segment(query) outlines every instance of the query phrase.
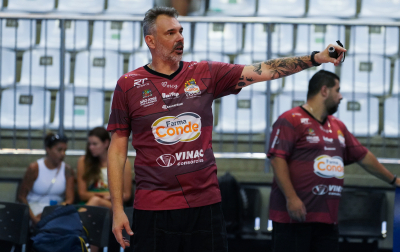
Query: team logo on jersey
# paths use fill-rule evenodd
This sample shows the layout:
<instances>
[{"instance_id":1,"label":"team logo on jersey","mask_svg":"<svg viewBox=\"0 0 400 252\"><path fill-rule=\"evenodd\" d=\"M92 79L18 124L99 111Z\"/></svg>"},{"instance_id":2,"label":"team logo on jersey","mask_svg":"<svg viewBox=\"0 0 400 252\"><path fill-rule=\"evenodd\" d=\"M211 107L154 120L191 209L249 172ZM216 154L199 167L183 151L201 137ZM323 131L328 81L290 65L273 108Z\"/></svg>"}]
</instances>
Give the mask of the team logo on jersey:
<instances>
[{"instance_id":1,"label":"team logo on jersey","mask_svg":"<svg viewBox=\"0 0 400 252\"><path fill-rule=\"evenodd\" d=\"M198 114L191 112L185 112L175 117L173 116L168 116L162 117L153 122L152 126L152 132L157 142L164 145L171 145L175 144L179 142L188 142L195 141L201 134L201 118Z\"/></svg>"},{"instance_id":2,"label":"team logo on jersey","mask_svg":"<svg viewBox=\"0 0 400 252\"><path fill-rule=\"evenodd\" d=\"M345 147L346 146L345 141L345 139L343 134L340 129L339 131L338 129L337 133L338 135L338 139L342 147Z\"/></svg>"},{"instance_id":3,"label":"team logo on jersey","mask_svg":"<svg viewBox=\"0 0 400 252\"><path fill-rule=\"evenodd\" d=\"M344 175L344 166L342 158L338 156L331 157L327 155L321 155L314 160L314 173L320 177L325 178L332 178L343 179Z\"/></svg>"},{"instance_id":4,"label":"team logo on jersey","mask_svg":"<svg viewBox=\"0 0 400 252\"><path fill-rule=\"evenodd\" d=\"M318 195L323 195L327 193L328 191L328 186L321 184L319 185L317 185L312 188L312 190L313 194Z\"/></svg>"},{"instance_id":5,"label":"team logo on jersey","mask_svg":"<svg viewBox=\"0 0 400 252\"><path fill-rule=\"evenodd\" d=\"M179 97L179 93L173 92L169 92L171 93L166 94L168 93L162 93L162 98L165 99L174 99Z\"/></svg>"},{"instance_id":6,"label":"team logo on jersey","mask_svg":"<svg viewBox=\"0 0 400 252\"><path fill-rule=\"evenodd\" d=\"M142 96L143 98L147 98L152 96L152 91L149 89L145 89L147 90L142 91Z\"/></svg>"},{"instance_id":7,"label":"team logo on jersey","mask_svg":"<svg viewBox=\"0 0 400 252\"><path fill-rule=\"evenodd\" d=\"M156 159L157 164L163 167L169 167L175 164L176 160L175 156L170 154L164 154L160 156Z\"/></svg>"},{"instance_id":8,"label":"team logo on jersey","mask_svg":"<svg viewBox=\"0 0 400 252\"><path fill-rule=\"evenodd\" d=\"M170 167L174 165L176 163L177 167L178 166L193 164L200 163L204 162L204 152L201 148L200 150L195 150L180 152L175 153L174 155L168 154L164 154L160 156L156 159L156 161L160 166L165 167Z\"/></svg>"},{"instance_id":9,"label":"team logo on jersey","mask_svg":"<svg viewBox=\"0 0 400 252\"><path fill-rule=\"evenodd\" d=\"M302 118L300 119L302 124L308 125L312 123L310 121L309 123L309 118Z\"/></svg>"},{"instance_id":10,"label":"team logo on jersey","mask_svg":"<svg viewBox=\"0 0 400 252\"><path fill-rule=\"evenodd\" d=\"M190 98L199 97L201 93L200 90L199 86L196 83L195 79L191 78L193 79L191 79L185 83L185 87L184 90L187 97L188 98Z\"/></svg>"},{"instance_id":11,"label":"team logo on jersey","mask_svg":"<svg viewBox=\"0 0 400 252\"><path fill-rule=\"evenodd\" d=\"M316 135L314 130L311 128L308 129L308 134L312 136L315 136Z\"/></svg>"},{"instance_id":12,"label":"team logo on jersey","mask_svg":"<svg viewBox=\"0 0 400 252\"><path fill-rule=\"evenodd\" d=\"M172 85L167 83L169 82L163 82L161 83L162 87L166 88L177 89L178 87L178 85Z\"/></svg>"},{"instance_id":13,"label":"team logo on jersey","mask_svg":"<svg viewBox=\"0 0 400 252\"><path fill-rule=\"evenodd\" d=\"M340 196L343 189L343 187L339 185L329 185L329 186L322 184L321 184L314 186L312 189L313 194L318 195L324 195L328 193L328 195Z\"/></svg>"},{"instance_id":14,"label":"team logo on jersey","mask_svg":"<svg viewBox=\"0 0 400 252\"><path fill-rule=\"evenodd\" d=\"M147 107L152 105L156 103L157 101L157 97L155 96L156 97L152 97L144 99L140 101L140 106Z\"/></svg>"},{"instance_id":15,"label":"team logo on jersey","mask_svg":"<svg viewBox=\"0 0 400 252\"><path fill-rule=\"evenodd\" d=\"M140 88L146 86L150 85L148 84L150 83L146 83L144 82L148 80L148 78L143 78L145 79L135 79L134 82L134 87ZM130 74L129 76L131 76Z\"/></svg>"}]
</instances>

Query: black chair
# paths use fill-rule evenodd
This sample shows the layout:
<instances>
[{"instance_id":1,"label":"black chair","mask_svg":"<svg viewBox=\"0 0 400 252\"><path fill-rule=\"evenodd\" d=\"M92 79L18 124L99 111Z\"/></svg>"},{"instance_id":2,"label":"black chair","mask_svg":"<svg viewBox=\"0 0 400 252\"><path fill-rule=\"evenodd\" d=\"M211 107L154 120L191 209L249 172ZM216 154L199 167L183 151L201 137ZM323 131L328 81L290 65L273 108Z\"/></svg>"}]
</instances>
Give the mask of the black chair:
<instances>
[{"instance_id":1,"label":"black chair","mask_svg":"<svg viewBox=\"0 0 400 252\"><path fill-rule=\"evenodd\" d=\"M21 251L25 252L27 241L28 243L29 223L30 218L29 215L29 207L25 204L5 202L0 202L0 240L12 243L16 245L21 246Z\"/></svg>"},{"instance_id":2,"label":"black chair","mask_svg":"<svg viewBox=\"0 0 400 252\"><path fill-rule=\"evenodd\" d=\"M242 235L257 235L260 226L261 210L261 204L262 200L260 190L257 188L244 187L243 190L244 193L243 198L245 198L244 203L244 213L242 231Z\"/></svg>"},{"instance_id":3,"label":"black chair","mask_svg":"<svg viewBox=\"0 0 400 252\"><path fill-rule=\"evenodd\" d=\"M377 251L378 240L386 237L386 230L382 230L383 223L387 221L387 202L385 193L371 190L355 189L343 189L339 208L338 219L339 235L343 238L345 243L348 243L348 238L355 238L362 239L362 244L367 245L373 251ZM368 243L371 239L373 243Z\"/></svg>"}]
</instances>

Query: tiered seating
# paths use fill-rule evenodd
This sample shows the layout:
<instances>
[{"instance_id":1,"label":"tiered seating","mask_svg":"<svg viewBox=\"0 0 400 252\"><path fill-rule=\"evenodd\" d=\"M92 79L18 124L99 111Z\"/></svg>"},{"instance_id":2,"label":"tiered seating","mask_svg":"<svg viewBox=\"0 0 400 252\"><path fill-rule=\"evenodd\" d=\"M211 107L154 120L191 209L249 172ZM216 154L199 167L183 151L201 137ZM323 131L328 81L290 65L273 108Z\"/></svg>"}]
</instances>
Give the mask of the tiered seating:
<instances>
[{"instance_id":1,"label":"tiered seating","mask_svg":"<svg viewBox=\"0 0 400 252\"><path fill-rule=\"evenodd\" d=\"M210 0L210 3L209 10L208 14L212 15L213 14L233 16L251 16L255 15L256 9L256 0L244 0L240 1L218 0Z\"/></svg>"},{"instance_id":2,"label":"tiered seating","mask_svg":"<svg viewBox=\"0 0 400 252\"><path fill-rule=\"evenodd\" d=\"M263 16L272 16L293 17L300 17L304 15L305 13L305 0L259 0L258 3L258 15Z\"/></svg>"},{"instance_id":3,"label":"tiered seating","mask_svg":"<svg viewBox=\"0 0 400 252\"><path fill-rule=\"evenodd\" d=\"M20 11L27 12L50 12L54 10L55 6L55 1L43 0L8 0L8 5L6 9L8 11L17 11L22 12Z\"/></svg>"},{"instance_id":4,"label":"tiered seating","mask_svg":"<svg viewBox=\"0 0 400 252\"><path fill-rule=\"evenodd\" d=\"M316 16L323 17L349 18L356 16L357 0L337 0L333 1L315 0L309 0L309 8L307 16L312 17Z\"/></svg>"}]
</instances>

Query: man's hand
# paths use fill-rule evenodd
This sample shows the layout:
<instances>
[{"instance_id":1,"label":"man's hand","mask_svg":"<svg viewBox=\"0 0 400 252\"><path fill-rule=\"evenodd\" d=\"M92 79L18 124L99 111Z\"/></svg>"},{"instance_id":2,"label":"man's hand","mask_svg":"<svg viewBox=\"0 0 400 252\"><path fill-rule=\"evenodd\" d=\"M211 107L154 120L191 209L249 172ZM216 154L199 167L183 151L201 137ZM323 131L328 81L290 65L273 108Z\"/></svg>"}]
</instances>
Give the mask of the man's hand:
<instances>
[{"instance_id":1,"label":"man's hand","mask_svg":"<svg viewBox=\"0 0 400 252\"><path fill-rule=\"evenodd\" d=\"M306 213L307 215L306 209L304 204L299 197L295 197L292 199L287 199L287 210L289 215L291 219L301 222L304 222L306 219Z\"/></svg>"},{"instance_id":2,"label":"man's hand","mask_svg":"<svg viewBox=\"0 0 400 252\"><path fill-rule=\"evenodd\" d=\"M315 58L314 58L317 63L328 63L330 62L337 66L340 64L345 52L347 51L346 49L342 47L337 45L329 44L327 48L326 46L326 49L319 53L315 54ZM330 57L329 54L329 50L328 52L329 47L334 47L336 51L340 56L336 59Z\"/></svg>"},{"instance_id":3,"label":"man's hand","mask_svg":"<svg viewBox=\"0 0 400 252\"><path fill-rule=\"evenodd\" d=\"M121 211L119 212L114 212L113 215L113 220L112 231L117 241L121 246L124 250L126 246L130 247L130 242L124 238L122 234L122 230L125 229L130 236L134 235L130 227L128 219L125 213L126 212Z\"/></svg>"}]
</instances>

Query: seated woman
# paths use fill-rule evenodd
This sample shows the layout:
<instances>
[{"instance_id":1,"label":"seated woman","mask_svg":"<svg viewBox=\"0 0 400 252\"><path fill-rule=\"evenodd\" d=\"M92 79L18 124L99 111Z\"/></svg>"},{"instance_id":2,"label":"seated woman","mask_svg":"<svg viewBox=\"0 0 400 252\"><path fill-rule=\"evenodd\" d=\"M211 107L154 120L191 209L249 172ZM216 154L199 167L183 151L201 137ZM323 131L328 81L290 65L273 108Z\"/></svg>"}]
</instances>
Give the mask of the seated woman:
<instances>
[{"instance_id":1,"label":"seated woman","mask_svg":"<svg viewBox=\"0 0 400 252\"><path fill-rule=\"evenodd\" d=\"M19 201L29 205L32 224L36 225L40 220L44 207L59 204L72 204L74 201L74 175L73 171L69 165L65 164L64 159L67 148L67 144L68 140L65 136L61 136L50 133L44 138L44 143L46 152L46 156L30 164L21 183L18 195Z\"/></svg>"},{"instance_id":2,"label":"seated woman","mask_svg":"<svg viewBox=\"0 0 400 252\"><path fill-rule=\"evenodd\" d=\"M96 206L101 206L111 208L111 203L107 177L107 157L108 149L111 139L107 130L102 127L98 127L91 130L88 135L88 141L85 156L81 156L78 161L77 168L77 175L78 191L80 199L86 202L87 205ZM124 171L124 177L123 198L124 202L128 201L131 197L132 180L131 165L127 158Z\"/></svg>"}]
</instances>

